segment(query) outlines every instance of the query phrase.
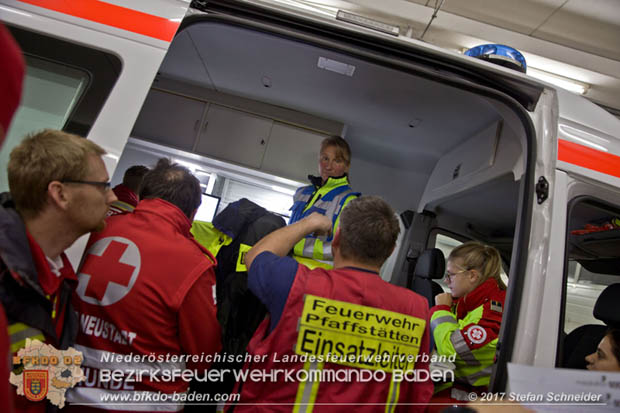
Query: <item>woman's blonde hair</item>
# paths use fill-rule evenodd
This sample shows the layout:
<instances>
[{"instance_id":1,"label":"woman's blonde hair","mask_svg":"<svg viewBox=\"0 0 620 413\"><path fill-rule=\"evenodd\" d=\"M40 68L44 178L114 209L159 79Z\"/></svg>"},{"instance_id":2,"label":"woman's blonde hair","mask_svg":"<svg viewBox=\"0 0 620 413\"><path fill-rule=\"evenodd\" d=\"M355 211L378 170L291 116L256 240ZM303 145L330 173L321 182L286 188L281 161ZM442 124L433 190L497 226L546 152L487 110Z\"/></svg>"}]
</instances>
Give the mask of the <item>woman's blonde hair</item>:
<instances>
[{"instance_id":1,"label":"woman's blonde hair","mask_svg":"<svg viewBox=\"0 0 620 413\"><path fill-rule=\"evenodd\" d=\"M338 156L342 157L346 165L349 166L351 161L351 150L349 144L340 136L335 135L326 138L321 142L320 152L323 152L324 149L331 146L335 148Z\"/></svg>"},{"instance_id":2,"label":"woman's blonde hair","mask_svg":"<svg viewBox=\"0 0 620 413\"><path fill-rule=\"evenodd\" d=\"M448 260L461 259L461 266L463 270L477 270L481 276L480 284L491 278L495 279L500 289L505 290L506 286L501 278L501 273L502 267L500 254L496 248L474 241L469 241L453 249L449 255Z\"/></svg>"}]
</instances>

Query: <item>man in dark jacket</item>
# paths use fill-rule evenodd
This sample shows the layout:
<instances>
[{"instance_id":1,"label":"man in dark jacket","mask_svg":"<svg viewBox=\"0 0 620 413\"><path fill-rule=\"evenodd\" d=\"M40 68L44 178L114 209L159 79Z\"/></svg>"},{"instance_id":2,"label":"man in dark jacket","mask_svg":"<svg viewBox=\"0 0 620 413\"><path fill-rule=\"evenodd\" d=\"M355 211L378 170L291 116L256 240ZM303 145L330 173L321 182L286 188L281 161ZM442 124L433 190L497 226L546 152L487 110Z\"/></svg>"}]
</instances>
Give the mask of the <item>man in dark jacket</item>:
<instances>
[{"instance_id":1,"label":"man in dark jacket","mask_svg":"<svg viewBox=\"0 0 620 413\"><path fill-rule=\"evenodd\" d=\"M70 304L71 294L77 280L72 267L63 251L81 236L89 232L104 229L108 206L117 199L110 189L108 173L101 157L105 152L98 145L81 137L54 130L46 130L27 137L11 153L8 167L9 193L0 194L0 299L8 316L11 352L15 353L25 345L26 339L37 339L63 350L73 343L78 327L78 320ZM16 411L45 411L46 403L40 402L35 406L23 397L17 397Z\"/></svg>"}]
</instances>

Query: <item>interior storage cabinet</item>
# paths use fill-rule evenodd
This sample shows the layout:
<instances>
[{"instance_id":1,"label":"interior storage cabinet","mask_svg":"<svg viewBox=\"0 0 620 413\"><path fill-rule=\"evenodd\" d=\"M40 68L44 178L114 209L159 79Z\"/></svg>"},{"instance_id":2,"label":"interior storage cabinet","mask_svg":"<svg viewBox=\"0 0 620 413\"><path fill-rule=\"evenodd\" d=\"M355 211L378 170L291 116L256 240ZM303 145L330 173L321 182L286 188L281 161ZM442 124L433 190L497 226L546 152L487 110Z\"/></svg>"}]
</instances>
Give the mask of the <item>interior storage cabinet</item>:
<instances>
[{"instance_id":1,"label":"interior storage cabinet","mask_svg":"<svg viewBox=\"0 0 620 413\"><path fill-rule=\"evenodd\" d=\"M153 89L149 93L132 133L133 136L187 151L256 169L267 173L302 182L306 182L308 174L317 174L318 154L321 142L327 135L274 120L266 117L216 104Z\"/></svg>"},{"instance_id":2,"label":"interior storage cabinet","mask_svg":"<svg viewBox=\"0 0 620 413\"><path fill-rule=\"evenodd\" d=\"M230 161L255 168L260 168L270 135L273 121L269 119L218 105L211 104L208 110L205 123L195 149L197 153Z\"/></svg>"},{"instance_id":3,"label":"interior storage cabinet","mask_svg":"<svg viewBox=\"0 0 620 413\"><path fill-rule=\"evenodd\" d=\"M197 135L200 128L203 115L209 103L152 89L149 93L132 131L132 136L138 137L191 152Z\"/></svg>"}]
</instances>

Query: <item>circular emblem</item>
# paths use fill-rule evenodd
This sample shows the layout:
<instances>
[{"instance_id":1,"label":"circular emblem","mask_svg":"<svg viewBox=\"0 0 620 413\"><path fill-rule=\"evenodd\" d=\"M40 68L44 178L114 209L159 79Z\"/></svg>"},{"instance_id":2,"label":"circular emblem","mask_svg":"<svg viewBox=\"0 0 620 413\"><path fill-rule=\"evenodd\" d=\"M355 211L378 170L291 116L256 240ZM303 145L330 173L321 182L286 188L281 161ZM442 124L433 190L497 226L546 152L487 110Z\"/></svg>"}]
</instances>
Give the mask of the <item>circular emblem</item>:
<instances>
[{"instance_id":1,"label":"circular emblem","mask_svg":"<svg viewBox=\"0 0 620 413\"><path fill-rule=\"evenodd\" d=\"M119 301L129 293L136 281L140 271L141 261L139 249L131 240L121 237L107 237L99 240L93 244L85 254L78 275L79 283L75 293L86 303L104 306L110 305Z\"/></svg>"},{"instance_id":2,"label":"circular emblem","mask_svg":"<svg viewBox=\"0 0 620 413\"><path fill-rule=\"evenodd\" d=\"M485 329L479 326L475 325L474 326L470 326L465 332L469 339L472 343L477 344L483 343L486 339L487 337L487 333Z\"/></svg>"}]
</instances>

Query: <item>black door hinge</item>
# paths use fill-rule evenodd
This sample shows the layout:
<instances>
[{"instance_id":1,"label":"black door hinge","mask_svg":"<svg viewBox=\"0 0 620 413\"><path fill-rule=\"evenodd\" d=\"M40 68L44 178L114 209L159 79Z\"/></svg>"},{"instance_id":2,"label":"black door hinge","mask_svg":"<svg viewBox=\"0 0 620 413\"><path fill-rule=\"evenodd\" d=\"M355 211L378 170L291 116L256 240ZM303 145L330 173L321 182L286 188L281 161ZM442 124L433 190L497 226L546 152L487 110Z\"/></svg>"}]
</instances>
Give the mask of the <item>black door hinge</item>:
<instances>
[{"instance_id":1,"label":"black door hinge","mask_svg":"<svg viewBox=\"0 0 620 413\"><path fill-rule=\"evenodd\" d=\"M545 177L541 176L538 180L538 181L536 185L536 191L538 204L541 204L548 198L549 194L549 184Z\"/></svg>"}]
</instances>

